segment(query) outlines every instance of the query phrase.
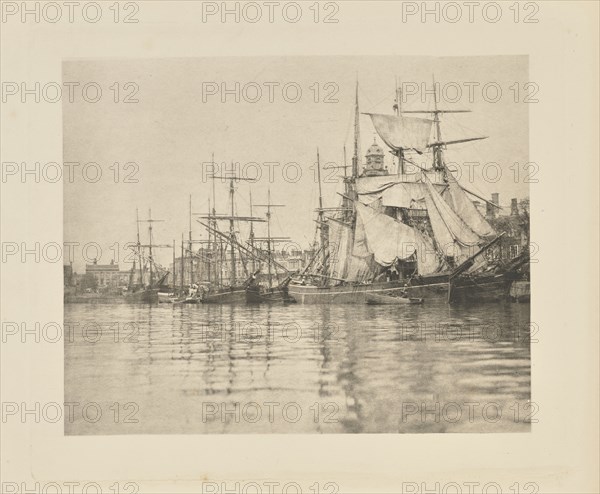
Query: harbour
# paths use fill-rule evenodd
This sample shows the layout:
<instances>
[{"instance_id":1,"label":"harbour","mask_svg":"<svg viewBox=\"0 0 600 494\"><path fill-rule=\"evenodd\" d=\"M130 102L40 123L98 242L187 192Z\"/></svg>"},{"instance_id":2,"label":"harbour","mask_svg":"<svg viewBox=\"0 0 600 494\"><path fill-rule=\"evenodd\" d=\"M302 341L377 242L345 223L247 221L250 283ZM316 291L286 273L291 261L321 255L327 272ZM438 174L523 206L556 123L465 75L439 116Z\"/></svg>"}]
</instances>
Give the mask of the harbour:
<instances>
[{"instance_id":1,"label":"harbour","mask_svg":"<svg viewBox=\"0 0 600 494\"><path fill-rule=\"evenodd\" d=\"M354 76L346 78L343 106L293 107L311 133L313 110L321 114L319 128L333 131L308 138L282 125L282 133L263 134L264 128L243 124L235 109L247 118L268 118L243 106L227 109L218 102L179 111L185 118L180 139L174 130L180 123L174 118L167 132L191 162L181 163L164 152L160 161L149 155L152 172L143 186L124 190L118 208L108 202L97 223L86 223L95 214L83 192L75 193L68 213L79 221L65 224L70 232L100 230L110 248L110 257L95 256L64 267L65 373L65 401L97 403L101 410L112 410L94 422L84 416L64 423L66 435L188 434L507 433L529 432L538 417L531 390L531 351L539 330L530 318L530 263L529 198L524 187L470 181L455 164L482 150L486 156L508 140L490 108L439 102L436 78L422 81L431 99L406 99L401 82L392 77L387 86ZM289 142L294 155L281 168L281 177L248 174L257 149L267 156L271 145L286 149ZM274 123L292 107L263 107ZM235 123L241 144L222 131ZM282 170L299 169L298 180ZM305 157L303 163L290 166L297 155ZM176 96L160 94L166 105ZM501 148L512 161L514 152ZM85 205L87 216L76 207Z\"/></svg>"},{"instance_id":2,"label":"harbour","mask_svg":"<svg viewBox=\"0 0 600 494\"><path fill-rule=\"evenodd\" d=\"M422 303L444 297L448 304L528 300L519 282L529 281L529 202L512 199L509 217L498 216L501 209L496 192L490 201L461 185L449 168L445 155L448 146L484 140L487 135L445 140L442 134L442 117L447 114L465 113L470 110L438 109L435 80L432 81L433 109L403 110L401 106L402 90L397 86L392 114L367 113L377 136L384 142L393 158L387 166L385 155L375 136L363 159L361 151L361 117L358 80L356 84L353 121L354 143L351 165L347 164L345 146L342 166L344 191L328 205L322 189L322 166L318 149L316 155L318 201L315 236L308 255L294 271L276 259L278 243L294 241L289 237L272 235L272 219L275 209L287 205L273 203L268 188L266 204L252 204L252 179L234 174L216 175L214 153L211 159L211 192L206 213L193 213L191 194L189 200L187 241L181 234L179 270L177 266L175 239L171 244L155 244L153 225L165 221L153 218L149 208L147 219L141 219L136 208L136 242L130 246L133 258L127 286L121 286L121 295L128 303L219 304L261 303L344 304L398 304L414 299ZM228 183L228 212L217 213L216 179ZM249 214L239 213L238 183L249 183ZM158 264L156 249L172 249L172 264L168 269ZM205 232L205 239L194 240L194 227L200 225ZM266 237L257 236L254 229L266 222ZM502 246L504 236L513 237L508 254ZM66 302L85 302L86 298L68 294ZM139 224L147 224L147 241L143 241ZM264 217L255 213L256 208L264 209ZM242 225L248 225L247 235L242 234ZM117 294L113 291L106 296L109 301ZM483 201L485 213L479 210Z\"/></svg>"},{"instance_id":3,"label":"harbour","mask_svg":"<svg viewBox=\"0 0 600 494\"><path fill-rule=\"evenodd\" d=\"M65 402L97 402L104 411L115 403L130 404L131 420L114 422L112 413L93 424L79 414L73 422L65 421L65 434L294 433L326 433L527 432L536 418L530 403L530 346L539 338L530 322L528 304L505 303L455 308L443 303L397 306L348 305L212 304L169 306L66 304L65 327L73 329L65 345ZM430 411L421 417L422 403ZM463 416L456 420L457 404Z\"/></svg>"}]
</instances>

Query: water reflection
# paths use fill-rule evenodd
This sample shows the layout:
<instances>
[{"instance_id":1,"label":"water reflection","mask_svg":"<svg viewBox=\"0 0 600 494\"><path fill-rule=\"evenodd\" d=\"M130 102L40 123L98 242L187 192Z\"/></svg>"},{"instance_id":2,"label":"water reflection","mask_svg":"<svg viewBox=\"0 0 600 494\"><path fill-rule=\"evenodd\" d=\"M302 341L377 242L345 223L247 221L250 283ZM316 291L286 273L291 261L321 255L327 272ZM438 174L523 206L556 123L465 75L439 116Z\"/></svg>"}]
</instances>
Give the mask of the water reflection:
<instances>
[{"instance_id":1,"label":"water reflection","mask_svg":"<svg viewBox=\"0 0 600 494\"><path fill-rule=\"evenodd\" d=\"M64 424L67 434L318 432L322 433L393 432L505 432L529 430L530 369L529 306L513 304L460 308L438 305L395 307L365 306L191 306L154 306L65 304L65 324L78 328L65 346L65 402L98 403L104 413L96 423L79 414ZM140 409L127 421L113 413L116 404L121 408L132 401ZM93 326L102 330L92 339L83 329Z\"/></svg>"}]
</instances>

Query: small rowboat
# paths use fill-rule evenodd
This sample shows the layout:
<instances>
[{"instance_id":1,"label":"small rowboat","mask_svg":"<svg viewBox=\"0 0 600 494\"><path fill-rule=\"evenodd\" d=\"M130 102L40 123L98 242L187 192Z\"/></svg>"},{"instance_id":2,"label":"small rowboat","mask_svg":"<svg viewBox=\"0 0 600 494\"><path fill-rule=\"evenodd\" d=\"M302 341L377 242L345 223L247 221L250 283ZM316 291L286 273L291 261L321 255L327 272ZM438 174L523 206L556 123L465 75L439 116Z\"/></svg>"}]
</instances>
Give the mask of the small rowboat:
<instances>
[{"instance_id":1,"label":"small rowboat","mask_svg":"<svg viewBox=\"0 0 600 494\"><path fill-rule=\"evenodd\" d=\"M196 296L187 296L187 297L174 300L172 304L199 304L200 302L200 298Z\"/></svg>"},{"instance_id":2,"label":"small rowboat","mask_svg":"<svg viewBox=\"0 0 600 494\"><path fill-rule=\"evenodd\" d=\"M404 296L400 296L384 294L380 294L366 293L366 300L367 304L372 305L390 305L413 304L422 304L424 299L420 298L411 298Z\"/></svg>"}]
</instances>

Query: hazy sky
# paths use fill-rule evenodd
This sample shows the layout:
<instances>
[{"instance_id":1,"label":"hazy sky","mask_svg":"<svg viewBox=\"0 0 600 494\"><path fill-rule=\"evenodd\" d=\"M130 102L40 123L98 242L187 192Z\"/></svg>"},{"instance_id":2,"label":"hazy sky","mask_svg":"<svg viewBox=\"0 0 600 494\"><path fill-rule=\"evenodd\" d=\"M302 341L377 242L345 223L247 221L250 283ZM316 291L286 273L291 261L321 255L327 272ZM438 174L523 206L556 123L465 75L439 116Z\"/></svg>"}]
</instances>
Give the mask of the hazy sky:
<instances>
[{"instance_id":1,"label":"hazy sky","mask_svg":"<svg viewBox=\"0 0 600 494\"><path fill-rule=\"evenodd\" d=\"M499 191L502 205L514 197L526 197L529 191L523 166L528 160L528 104L522 102L533 89L523 87L528 81L528 59L524 56L439 58L429 57L296 57L153 59L112 59L64 61L63 82L98 83L103 90L102 98L94 104L77 97L72 104L63 97L64 162L98 162L104 175L97 183L87 183L77 172L73 183L64 183L65 241L100 243L103 249L101 263L109 262L115 253L108 247L119 242L121 262L125 243L135 239L135 210L137 206L143 219L151 207L153 216L166 222L154 224L155 241L170 244L188 232L188 199L192 193L193 212L206 212L211 192L210 181L203 179L203 162L210 162L212 152L218 164L236 162L248 176L256 176L256 167L246 163L257 162L262 170L262 179L253 184L237 183L237 213L247 215L250 186L254 203L265 204L269 186L273 202L288 206L277 210L272 234L289 236L304 246L313 239L318 195L313 166L318 146L322 164L333 162L341 166L344 143L351 163L355 81L358 75L360 109L364 112L392 113L395 77L406 84L417 83L418 93L407 98L404 109L432 108L432 99L421 92L422 82L430 89L432 73L453 102L441 100L439 108L468 109L473 113L448 115L441 129L446 139L489 135L487 140L458 145L447 151L447 161L477 162L474 184L469 182L464 165L462 184L486 196ZM368 116L361 116L361 146L363 155L373 141L374 131ZM337 206L341 185L331 178L323 187L326 206ZM497 162L503 174L495 184L483 179L482 170L487 162ZM217 210L224 213L227 205L228 182L216 181ZM223 103L220 87L234 89L236 81L248 90L238 104L231 93ZM137 84L136 103L115 103L114 82L120 87L119 101L133 91L127 83ZM140 169L132 177L136 183L123 183L133 168L122 169L125 162L136 162ZM285 181L282 170L286 163L298 163L287 167L288 178L294 181L299 167L303 174L297 182ZM286 101L281 88L288 83L287 99L295 99L297 86L303 91L297 102ZM487 165L488 178L496 181L497 165ZM167 264L173 254L164 248L158 260ZM193 225L194 238L207 237L198 224ZM274 171L272 184L267 163L281 163ZM82 272L84 262L79 255L75 260L76 271ZM121 162L121 172L115 184L114 163ZM497 102L493 102L497 86L503 91ZM514 163L519 162L522 172L516 177ZM258 98L254 83L262 87L262 97ZM206 90L215 88L220 92L211 96ZM469 84L473 88L473 100L469 102ZM386 164L392 165L392 157L386 152ZM456 86L462 88L462 97L457 98ZM483 94L482 87L490 82L487 93ZM265 235L260 224L256 235ZM267 86L273 87L271 103Z\"/></svg>"}]
</instances>

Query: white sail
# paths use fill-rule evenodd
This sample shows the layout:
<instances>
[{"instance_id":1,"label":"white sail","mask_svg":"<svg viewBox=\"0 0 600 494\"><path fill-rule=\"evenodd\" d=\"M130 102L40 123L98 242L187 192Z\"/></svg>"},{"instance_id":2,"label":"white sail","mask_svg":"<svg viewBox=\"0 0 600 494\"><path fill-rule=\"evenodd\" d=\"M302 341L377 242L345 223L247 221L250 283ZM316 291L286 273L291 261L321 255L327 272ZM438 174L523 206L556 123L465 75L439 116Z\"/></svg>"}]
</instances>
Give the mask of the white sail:
<instances>
[{"instance_id":1,"label":"white sail","mask_svg":"<svg viewBox=\"0 0 600 494\"><path fill-rule=\"evenodd\" d=\"M414 201L418 201L423 199L427 192L424 182L408 181L392 176L382 176L380 177L365 177L361 178L356 181L356 188L358 195L358 200L365 205L371 205L374 200L381 199L382 206L401 208L410 208ZM434 187L440 192L447 188L446 184L434 183ZM415 175L415 180L420 176Z\"/></svg>"},{"instance_id":2,"label":"white sail","mask_svg":"<svg viewBox=\"0 0 600 494\"><path fill-rule=\"evenodd\" d=\"M489 237L495 235L496 233L489 223L485 219L478 210L473 203L467 196L464 190L460 186L450 171L447 172L448 182L448 188L443 195L444 198L457 214L474 232L483 237Z\"/></svg>"},{"instance_id":3,"label":"white sail","mask_svg":"<svg viewBox=\"0 0 600 494\"><path fill-rule=\"evenodd\" d=\"M422 233L417 229L415 229L415 234L417 238L417 242L418 246L417 250L418 274L423 275L433 274L442 270L445 266L445 262L442 261L438 252L436 252L433 242L430 238Z\"/></svg>"},{"instance_id":4,"label":"white sail","mask_svg":"<svg viewBox=\"0 0 600 494\"><path fill-rule=\"evenodd\" d=\"M329 271L328 275L333 278L339 278L344 279L345 275L349 245L351 238L351 229L348 225L329 217L328 224L328 230L329 256L328 265Z\"/></svg>"},{"instance_id":5,"label":"white sail","mask_svg":"<svg viewBox=\"0 0 600 494\"><path fill-rule=\"evenodd\" d=\"M374 256L374 260L381 266L390 267L397 259L406 260L416 255L419 274L430 274L440 270L441 262L430 239L417 230L369 207L356 202L358 220L363 225L368 249Z\"/></svg>"},{"instance_id":6,"label":"white sail","mask_svg":"<svg viewBox=\"0 0 600 494\"><path fill-rule=\"evenodd\" d=\"M364 282L371 281L378 273L381 269L374 260L373 254L369 252L367 245L367 241L363 222L357 214L354 231L354 239L347 259L346 272L346 279L357 282Z\"/></svg>"},{"instance_id":7,"label":"white sail","mask_svg":"<svg viewBox=\"0 0 600 494\"><path fill-rule=\"evenodd\" d=\"M391 148L395 150L402 149L415 149L421 151L426 149L430 138L433 121L429 119L412 117L408 117L393 115L367 113L371 118L376 131L386 144Z\"/></svg>"},{"instance_id":8,"label":"white sail","mask_svg":"<svg viewBox=\"0 0 600 494\"><path fill-rule=\"evenodd\" d=\"M481 237L470 229L452 209L429 182L426 182L428 192L425 198L428 214L433 232L439 249L443 252L445 256L451 256L460 262L472 255L482 241Z\"/></svg>"}]
</instances>

